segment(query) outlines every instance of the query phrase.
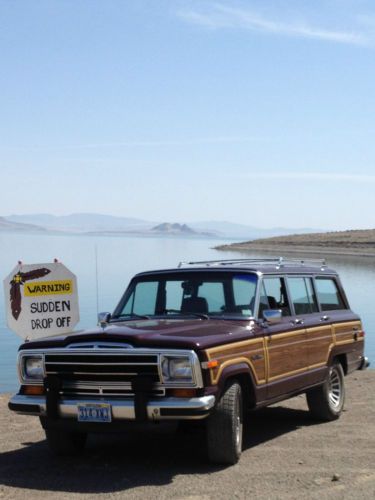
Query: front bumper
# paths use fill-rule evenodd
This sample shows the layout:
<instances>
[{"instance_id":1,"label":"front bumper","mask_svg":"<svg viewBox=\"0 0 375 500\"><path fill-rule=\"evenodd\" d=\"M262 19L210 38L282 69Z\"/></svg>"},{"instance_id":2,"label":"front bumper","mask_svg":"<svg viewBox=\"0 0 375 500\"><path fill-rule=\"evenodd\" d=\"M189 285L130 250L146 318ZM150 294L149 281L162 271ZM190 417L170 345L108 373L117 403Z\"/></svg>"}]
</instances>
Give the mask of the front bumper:
<instances>
[{"instance_id":1,"label":"front bumper","mask_svg":"<svg viewBox=\"0 0 375 500\"><path fill-rule=\"evenodd\" d=\"M212 394L208 396L189 398L177 398L167 397L158 399L154 399L147 401L145 408L148 420L152 421L169 420L193 420L202 419L208 416L215 403L215 398ZM111 405L112 415L112 421L137 421L135 404L133 399L113 399L107 398L99 399L87 398L77 399L61 398L57 404L57 408L58 418L65 419L78 419L78 412L77 405L83 403L107 403ZM30 396L15 394L10 400L8 405L9 409L17 413L22 414L33 415L48 418L47 411L47 402L45 396Z\"/></svg>"}]
</instances>

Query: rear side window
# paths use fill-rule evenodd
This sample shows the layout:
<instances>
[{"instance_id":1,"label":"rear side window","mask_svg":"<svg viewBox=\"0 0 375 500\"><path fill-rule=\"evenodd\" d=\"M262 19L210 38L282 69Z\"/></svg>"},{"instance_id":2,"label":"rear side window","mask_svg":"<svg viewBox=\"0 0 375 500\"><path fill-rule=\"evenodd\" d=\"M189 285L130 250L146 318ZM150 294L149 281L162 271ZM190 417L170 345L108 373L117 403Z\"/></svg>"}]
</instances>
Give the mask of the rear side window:
<instances>
[{"instance_id":1,"label":"rear side window","mask_svg":"<svg viewBox=\"0 0 375 500\"><path fill-rule=\"evenodd\" d=\"M338 289L336 282L333 278L322 278L318 277L315 280L318 299L322 310L325 311L340 309L346 309L346 307Z\"/></svg>"},{"instance_id":2,"label":"rear side window","mask_svg":"<svg viewBox=\"0 0 375 500\"><path fill-rule=\"evenodd\" d=\"M310 314L318 311L318 306L314 294L311 278L289 277L288 282L289 290L294 307L295 313L296 315L305 314Z\"/></svg>"},{"instance_id":3,"label":"rear side window","mask_svg":"<svg viewBox=\"0 0 375 500\"><path fill-rule=\"evenodd\" d=\"M263 285L261 291L260 301L259 308L259 315L261 316L263 310L268 309L280 309L283 316L290 316L290 309L286 290L285 286L285 282L284 278L276 277L269 278L265 277L263 281Z\"/></svg>"}]
</instances>

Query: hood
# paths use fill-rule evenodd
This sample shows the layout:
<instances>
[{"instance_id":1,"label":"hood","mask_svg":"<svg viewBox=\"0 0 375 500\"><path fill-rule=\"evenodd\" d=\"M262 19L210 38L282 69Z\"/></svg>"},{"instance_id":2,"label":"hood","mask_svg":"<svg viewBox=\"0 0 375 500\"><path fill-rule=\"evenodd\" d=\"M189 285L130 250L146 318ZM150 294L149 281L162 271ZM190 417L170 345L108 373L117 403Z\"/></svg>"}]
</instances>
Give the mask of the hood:
<instances>
[{"instance_id":1,"label":"hood","mask_svg":"<svg viewBox=\"0 0 375 500\"><path fill-rule=\"evenodd\" d=\"M94 341L119 342L128 343L135 347L187 348L188 349L203 349L250 338L254 336L255 325L253 321L238 321L218 319L155 319L145 320L141 319L109 324L103 329L99 328L72 333L64 336L45 338L22 344L20 349L63 347L77 343Z\"/></svg>"}]
</instances>

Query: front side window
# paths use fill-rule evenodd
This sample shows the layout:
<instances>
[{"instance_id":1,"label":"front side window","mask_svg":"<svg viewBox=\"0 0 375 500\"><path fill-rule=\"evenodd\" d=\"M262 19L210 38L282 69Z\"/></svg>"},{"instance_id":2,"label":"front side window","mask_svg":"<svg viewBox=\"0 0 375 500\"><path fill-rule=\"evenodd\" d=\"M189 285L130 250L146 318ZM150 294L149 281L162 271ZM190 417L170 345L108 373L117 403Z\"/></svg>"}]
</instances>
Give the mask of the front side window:
<instances>
[{"instance_id":1,"label":"front side window","mask_svg":"<svg viewBox=\"0 0 375 500\"><path fill-rule=\"evenodd\" d=\"M254 275L245 274L243 275L235 275L233 278L233 285L234 305L236 310L242 314L252 316L254 313L255 294L256 290L257 280Z\"/></svg>"},{"instance_id":2,"label":"front side window","mask_svg":"<svg viewBox=\"0 0 375 500\"><path fill-rule=\"evenodd\" d=\"M148 316L177 317L185 315L197 314L221 317L230 317L241 319L252 317L258 279L255 274L217 273L195 273L160 274L156 276L134 279L112 317L115 320L139 315Z\"/></svg>"},{"instance_id":3,"label":"front side window","mask_svg":"<svg viewBox=\"0 0 375 500\"><path fill-rule=\"evenodd\" d=\"M288 283L289 291L296 315L307 314L318 312L318 308L315 297L311 278L295 277L288 277Z\"/></svg>"},{"instance_id":4,"label":"front side window","mask_svg":"<svg viewBox=\"0 0 375 500\"><path fill-rule=\"evenodd\" d=\"M321 306L322 311L326 311L338 309L346 309L346 307L341 296L336 283L333 278L323 278L317 277L315 280L316 287L318 299Z\"/></svg>"}]
</instances>

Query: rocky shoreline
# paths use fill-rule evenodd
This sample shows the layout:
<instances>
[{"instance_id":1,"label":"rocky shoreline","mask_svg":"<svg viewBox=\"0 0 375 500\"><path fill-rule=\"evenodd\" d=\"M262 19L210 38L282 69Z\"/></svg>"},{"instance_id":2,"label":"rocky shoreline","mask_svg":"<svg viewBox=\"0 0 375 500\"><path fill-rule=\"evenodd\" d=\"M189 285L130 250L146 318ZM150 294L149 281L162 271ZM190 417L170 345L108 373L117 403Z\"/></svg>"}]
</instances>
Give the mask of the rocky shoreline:
<instances>
[{"instance_id":1,"label":"rocky shoreline","mask_svg":"<svg viewBox=\"0 0 375 500\"><path fill-rule=\"evenodd\" d=\"M266 238L217 246L214 249L228 251L255 252L294 253L316 255L343 255L348 256L375 257L375 229L368 230L356 230L340 231L321 233L299 234Z\"/></svg>"},{"instance_id":2,"label":"rocky shoreline","mask_svg":"<svg viewBox=\"0 0 375 500\"><path fill-rule=\"evenodd\" d=\"M288 253L292 254L315 255L320 255L324 256L329 255L337 255L375 258L375 248L351 247L351 248L328 246L314 246L287 244L283 245L279 244L263 244L252 242L246 242L242 243L237 243L221 245L215 247L216 250L245 252L269 252L281 254Z\"/></svg>"}]
</instances>

